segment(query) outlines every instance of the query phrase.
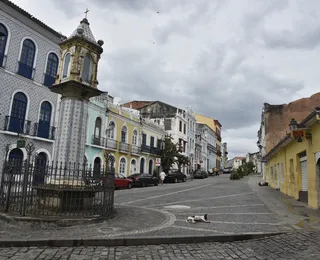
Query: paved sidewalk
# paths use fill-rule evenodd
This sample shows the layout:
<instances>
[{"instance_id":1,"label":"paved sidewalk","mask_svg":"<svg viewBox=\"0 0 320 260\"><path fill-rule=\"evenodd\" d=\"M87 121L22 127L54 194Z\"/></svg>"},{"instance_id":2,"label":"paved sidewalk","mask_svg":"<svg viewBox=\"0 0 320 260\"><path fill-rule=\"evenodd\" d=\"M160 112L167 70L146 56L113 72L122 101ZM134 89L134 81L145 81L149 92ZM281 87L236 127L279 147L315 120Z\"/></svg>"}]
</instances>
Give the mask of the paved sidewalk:
<instances>
[{"instance_id":1,"label":"paved sidewalk","mask_svg":"<svg viewBox=\"0 0 320 260\"><path fill-rule=\"evenodd\" d=\"M248 183L253 191L254 191L262 202L273 212L283 219L287 223L291 225L296 229L320 230L320 210L316 210L309 207L306 203L300 202L284 194L279 191L268 186L258 186L258 182L262 180L261 176L253 175L249 177Z\"/></svg>"}]
</instances>

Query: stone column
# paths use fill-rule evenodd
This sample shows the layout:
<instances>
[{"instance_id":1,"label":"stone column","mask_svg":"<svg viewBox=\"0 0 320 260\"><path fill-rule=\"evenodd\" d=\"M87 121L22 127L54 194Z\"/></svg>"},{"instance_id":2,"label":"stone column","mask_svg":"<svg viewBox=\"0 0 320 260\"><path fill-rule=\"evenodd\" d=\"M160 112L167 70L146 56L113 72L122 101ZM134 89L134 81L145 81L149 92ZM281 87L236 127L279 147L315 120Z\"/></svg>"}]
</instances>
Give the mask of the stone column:
<instances>
[{"instance_id":1,"label":"stone column","mask_svg":"<svg viewBox=\"0 0 320 260\"><path fill-rule=\"evenodd\" d=\"M88 100L84 99L80 99L73 97L65 97L61 99L58 130L56 136L56 140L55 160L59 162L67 163L71 162L72 163L76 162L77 163L83 164L85 152L86 134L87 126L88 104Z\"/></svg>"}]
</instances>

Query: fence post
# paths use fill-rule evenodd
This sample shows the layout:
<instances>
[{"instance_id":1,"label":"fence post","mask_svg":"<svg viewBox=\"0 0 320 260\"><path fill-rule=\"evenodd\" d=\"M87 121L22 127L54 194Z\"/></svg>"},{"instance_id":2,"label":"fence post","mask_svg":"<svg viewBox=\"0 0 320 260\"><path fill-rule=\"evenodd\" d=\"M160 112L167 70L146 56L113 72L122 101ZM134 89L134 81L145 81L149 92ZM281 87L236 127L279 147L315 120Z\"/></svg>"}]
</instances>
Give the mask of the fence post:
<instances>
[{"instance_id":1,"label":"fence post","mask_svg":"<svg viewBox=\"0 0 320 260\"><path fill-rule=\"evenodd\" d=\"M31 172L32 174L32 169L31 156L35 148L33 143L28 143L25 148L27 152L28 157L25 163L25 168L23 182L22 202L20 214L23 216L25 216L26 206L27 193L27 189L29 173L29 168L31 168L30 174Z\"/></svg>"}]
</instances>

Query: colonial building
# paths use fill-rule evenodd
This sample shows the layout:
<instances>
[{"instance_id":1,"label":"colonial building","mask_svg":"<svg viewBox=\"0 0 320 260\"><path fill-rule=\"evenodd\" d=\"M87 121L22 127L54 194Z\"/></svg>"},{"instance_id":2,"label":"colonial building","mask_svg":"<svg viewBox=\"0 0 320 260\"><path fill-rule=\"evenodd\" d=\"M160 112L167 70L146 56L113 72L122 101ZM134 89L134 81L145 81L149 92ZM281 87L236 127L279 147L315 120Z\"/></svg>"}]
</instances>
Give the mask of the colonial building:
<instances>
[{"instance_id":1,"label":"colonial building","mask_svg":"<svg viewBox=\"0 0 320 260\"><path fill-rule=\"evenodd\" d=\"M186 107L185 112L186 112L187 122L187 148L186 152L188 157L189 157L190 164L188 168L189 173L193 170L195 170L196 169L195 164L195 147L196 129L196 125L195 112L190 107Z\"/></svg>"},{"instance_id":2,"label":"colonial building","mask_svg":"<svg viewBox=\"0 0 320 260\"><path fill-rule=\"evenodd\" d=\"M107 135L105 149L113 154L115 158L115 171L126 176L131 174L140 172L153 174L155 168L155 159L160 155L160 146L161 140L163 140L165 136L164 128L148 119L143 119L140 115L139 111L113 104L112 100L108 99L108 113L107 111L108 120Z\"/></svg>"},{"instance_id":3,"label":"colonial building","mask_svg":"<svg viewBox=\"0 0 320 260\"><path fill-rule=\"evenodd\" d=\"M241 157L237 156L239 157L235 157L227 161L227 165L228 169L230 167L235 170L237 170L244 162L245 164L246 157Z\"/></svg>"},{"instance_id":4,"label":"colonial building","mask_svg":"<svg viewBox=\"0 0 320 260\"><path fill-rule=\"evenodd\" d=\"M166 134L171 136L173 139L173 141L179 149L181 154L187 156L187 139L188 141L187 132L187 122L188 124L186 113L185 111L181 109L165 103L160 101L156 101L152 103L144 106L140 109L140 113L143 119L147 119L165 128ZM188 173L188 167L186 166L182 168L183 173ZM177 168L177 165L174 165L173 168Z\"/></svg>"},{"instance_id":5,"label":"colonial building","mask_svg":"<svg viewBox=\"0 0 320 260\"><path fill-rule=\"evenodd\" d=\"M196 118L197 122L206 124L207 125L215 132L216 136L216 168L219 169L221 168L221 155L222 157L221 148L221 140L222 142L221 135L221 130L222 126L219 121L209 117L198 114L196 114Z\"/></svg>"},{"instance_id":6,"label":"colonial building","mask_svg":"<svg viewBox=\"0 0 320 260\"><path fill-rule=\"evenodd\" d=\"M288 132L266 155L266 179L271 187L278 189L285 194L307 203L311 208L319 208L320 204L320 129L320 108L318 107L302 120L298 122L294 119L288 120L287 123L290 128Z\"/></svg>"},{"instance_id":7,"label":"colonial building","mask_svg":"<svg viewBox=\"0 0 320 260\"><path fill-rule=\"evenodd\" d=\"M216 155L217 157L216 152L217 152L216 147L216 135L213 131L208 125L201 123L196 122L197 128L197 134L201 136L200 137L202 141L202 162L203 160L202 167L203 169L210 172L213 172L216 167L216 160L217 162Z\"/></svg>"},{"instance_id":8,"label":"colonial building","mask_svg":"<svg viewBox=\"0 0 320 260\"><path fill-rule=\"evenodd\" d=\"M257 144L260 151L262 162L262 173L264 177L266 171L265 164L265 155L286 135L289 131L289 127L287 122L294 118L298 121L301 121L310 113L320 104L320 92L309 97L300 99L289 103L290 104L272 105L265 102L262 109L261 121L260 128L258 132L258 140Z\"/></svg>"},{"instance_id":9,"label":"colonial building","mask_svg":"<svg viewBox=\"0 0 320 260\"><path fill-rule=\"evenodd\" d=\"M27 159L27 153L25 147L26 143L34 143L34 153L37 153L42 162L53 160L57 121L56 114L58 95L50 91L48 87L54 83L57 72L60 55L60 51L59 44L64 36L50 28L34 17L14 4L7 0L0 1L0 119L0 142L4 148L0 150L0 165L6 157L9 161L13 159L22 160ZM18 148L16 142L20 140Z\"/></svg>"}]
</instances>

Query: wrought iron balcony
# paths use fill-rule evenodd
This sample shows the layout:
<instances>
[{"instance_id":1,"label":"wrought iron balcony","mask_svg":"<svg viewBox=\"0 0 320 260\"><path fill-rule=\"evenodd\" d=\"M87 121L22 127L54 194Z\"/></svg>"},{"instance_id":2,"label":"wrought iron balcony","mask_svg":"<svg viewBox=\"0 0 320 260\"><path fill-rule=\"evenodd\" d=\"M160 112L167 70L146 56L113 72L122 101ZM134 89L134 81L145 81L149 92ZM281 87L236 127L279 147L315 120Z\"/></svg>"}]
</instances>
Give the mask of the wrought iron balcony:
<instances>
[{"instance_id":1,"label":"wrought iron balcony","mask_svg":"<svg viewBox=\"0 0 320 260\"><path fill-rule=\"evenodd\" d=\"M44 74L44 83L43 83L44 85L49 87L53 85L55 82L55 77L52 77L54 76L48 74Z\"/></svg>"},{"instance_id":2,"label":"wrought iron balcony","mask_svg":"<svg viewBox=\"0 0 320 260\"><path fill-rule=\"evenodd\" d=\"M55 140L55 137L56 127L50 126L51 125L46 123L40 122L34 124L34 131L33 135L39 137L52 140Z\"/></svg>"},{"instance_id":3,"label":"wrought iron balcony","mask_svg":"<svg viewBox=\"0 0 320 260\"><path fill-rule=\"evenodd\" d=\"M130 152L131 148L130 150L130 145L126 143L122 142L120 142L119 149L119 151L124 152Z\"/></svg>"},{"instance_id":4,"label":"wrought iron balcony","mask_svg":"<svg viewBox=\"0 0 320 260\"><path fill-rule=\"evenodd\" d=\"M93 135L92 138L92 142L90 142L94 145L102 146L104 147L106 146L106 142L107 142L105 138L102 138L98 136Z\"/></svg>"},{"instance_id":5,"label":"wrought iron balcony","mask_svg":"<svg viewBox=\"0 0 320 260\"><path fill-rule=\"evenodd\" d=\"M132 145L131 146L131 153L134 154L140 154L141 152L141 147L140 146Z\"/></svg>"},{"instance_id":6,"label":"wrought iron balcony","mask_svg":"<svg viewBox=\"0 0 320 260\"><path fill-rule=\"evenodd\" d=\"M19 62L18 73L20 75L27 78L32 79L33 77L33 71L34 71L33 67L30 66L21 62Z\"/></svg>"},{"instance_id":7,"label":"wrought iron balcony","mask_svg":"<svg viewBox=\"0 0 320 260\"><path fill-rule=\"evenodd\" d=\"M115 149L115 151L118 147L118 142L116 140L110 139L106 139L106 144L104 145L106 148Z\"/></svg>"},{"instance_id":8,"label":"wrought iron balcony","mask_svg":"<svg viewBox=\"0 0 320 260\"><path fill-rule=\"evenodd\" d=\"M10 116L6 116L5 118L4 129L2 130L7 131L14 132L16 133L28 135L30 134L30 131L31 121L22 119L20 118Z\"/></svg>"},{"instance_id":9,"label":"wrought iron balcony","mask_svg":"<svg viewBox=\"0 0 320 260\"><path fill-rule=\"evenodd\" d=\"M142 144L141 147L141 152L148 153L150 153L150 146L148 146L144 144Z\"/></svg>"},{"instance_id":10,"label":"wrought iron balcony","mask_svg":"<svg viewBox=\"0 0 320 260\"><path fill-rule=\"evenodd\" d=\"M155 155L159 155L160 153L160 149L155 147L150 147L150 153Z\"/></svg>"}]
</instances>

